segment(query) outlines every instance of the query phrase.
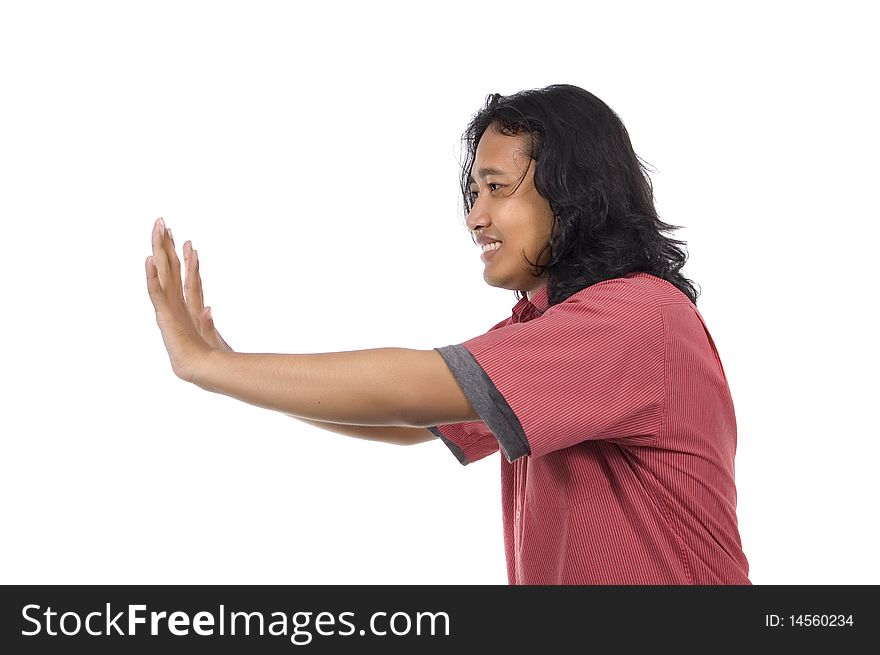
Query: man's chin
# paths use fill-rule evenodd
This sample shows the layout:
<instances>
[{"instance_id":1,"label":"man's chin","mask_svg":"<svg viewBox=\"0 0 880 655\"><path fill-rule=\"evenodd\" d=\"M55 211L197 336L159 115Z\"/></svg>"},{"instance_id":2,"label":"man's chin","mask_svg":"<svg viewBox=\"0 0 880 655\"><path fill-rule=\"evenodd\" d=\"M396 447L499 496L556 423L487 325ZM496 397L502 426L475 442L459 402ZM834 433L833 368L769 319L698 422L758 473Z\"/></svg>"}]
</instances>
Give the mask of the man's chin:
<instances>
[{"instance_id":1,"label":"man's chin","mask_svg":"<svg viewBox=\"0 0 880 655\"><path fill-rule=\"evenodd\" d=\"M500 289L504 289L514 291L518 290L522 288L522 283L506 278L500 278L496 275L491 275L486 272L483 277L487 285Z\"/></svg>"}]
</instances>

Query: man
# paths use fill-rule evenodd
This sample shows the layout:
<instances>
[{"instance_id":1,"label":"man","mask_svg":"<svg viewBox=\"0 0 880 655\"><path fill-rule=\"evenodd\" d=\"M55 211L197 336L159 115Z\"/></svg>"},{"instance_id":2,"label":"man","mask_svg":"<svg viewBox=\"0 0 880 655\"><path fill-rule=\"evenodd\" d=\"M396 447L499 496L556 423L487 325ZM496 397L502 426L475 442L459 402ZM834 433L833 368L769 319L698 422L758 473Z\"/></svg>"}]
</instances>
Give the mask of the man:
<instances>
[{"instance_id":1,"label":"man","mask_svg":"<svg viewBox=\"0 0 880 655\"><path fill-rule=\"evenodd\" d=\"M687 256L662 231L674 228L657 219L650 187L619 118L600 100L577 86L557 85L504 97L494 93L466 130L467 158L461 174L467 226L481 250L486 283L518 292L512 315L470 341L425 351L395 348L299 355L234 353L218 333L202 300L197 253L185 242L186 288L181 290L180 266L170 232L159 218L152 234L153 254L146 262L148 289L175 374L203 388L293 416L337 433L407 445L440 437L463 465L502 450L502 504L509 583L514 584L750 584L737 526L734 463L736 428L732 401L718 354L695 304L697 293L679 272Z\"/></svg>"}]
</instances>

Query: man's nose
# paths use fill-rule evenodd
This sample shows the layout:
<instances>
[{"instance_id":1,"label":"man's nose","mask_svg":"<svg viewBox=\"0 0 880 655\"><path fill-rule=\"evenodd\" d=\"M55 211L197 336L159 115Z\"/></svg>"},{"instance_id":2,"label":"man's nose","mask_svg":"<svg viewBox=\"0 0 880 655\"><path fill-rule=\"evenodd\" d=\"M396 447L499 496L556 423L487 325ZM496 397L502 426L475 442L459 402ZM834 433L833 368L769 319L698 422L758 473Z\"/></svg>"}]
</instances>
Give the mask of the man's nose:
<instances>
[{"instance_id":1,"label":"man's nose","mask_svg":"<svg viewBox=\"0 0 880 655\"><path fill-rule=\"evenodd\" d=\"M478 197L472 206L470 211L467 216L466 223L468 228L472 233L480 227L484 227L491 222Z\"/></svg>"}]
</instances>

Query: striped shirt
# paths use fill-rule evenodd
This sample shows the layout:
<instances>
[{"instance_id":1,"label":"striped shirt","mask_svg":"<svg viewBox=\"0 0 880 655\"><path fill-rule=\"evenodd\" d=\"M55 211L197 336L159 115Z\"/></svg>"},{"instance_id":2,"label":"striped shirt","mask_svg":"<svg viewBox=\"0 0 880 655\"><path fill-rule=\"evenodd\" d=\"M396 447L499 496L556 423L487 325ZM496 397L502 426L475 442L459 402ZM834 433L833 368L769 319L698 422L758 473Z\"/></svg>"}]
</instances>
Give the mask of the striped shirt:
<instances>
[{"instance_id":1,"label":"striped shirt","mask_svg":"<svg viewBox=\"0 0 880 655\"><path fill-rule=\"evenodd\" d=\"M466 465L501 450L501 490L504 540L509 584L683 584L698 585L751 584L738 530L734 465L737 435L734 409L727 380L714 343L696 306L673 284L649 274L637 273L591 285L548 308L546 285L531 298L517 301L511 316L478 337L437 349L482 420L428 427Z\"/></svg>"}]
</instances>

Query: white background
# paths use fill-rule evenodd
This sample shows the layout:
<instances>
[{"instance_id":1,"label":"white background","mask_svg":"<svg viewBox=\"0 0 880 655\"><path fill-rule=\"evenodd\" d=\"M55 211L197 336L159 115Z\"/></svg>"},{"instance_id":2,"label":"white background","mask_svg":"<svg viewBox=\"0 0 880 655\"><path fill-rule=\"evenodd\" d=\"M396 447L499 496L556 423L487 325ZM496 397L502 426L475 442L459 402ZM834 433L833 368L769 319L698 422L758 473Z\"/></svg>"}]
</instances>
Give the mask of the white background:
<instances>
[{"instance_id":1,"label":"white background","mask_svg":"<svg viewBox=\"0 0 880 655\"><path fill-rule=\"evenodd\" d=\"M237 351L308 353L396 346L429 349L474 337L509 315L515 293L485 285L480 259L463 226L457 183L461 132L487 95L568 82L588 89L609 104L625 122L637 153L651 164L658 212L689 245L685 273L703 289L698 306L709 326L728 375L738 418L737 486L740 531L753 583L879 583L876 470L878 455L874 259L878 240L876 38L863 3L755 2L718 9L714 3L469 2L413 3L169 2L3 3L0 13L0 212L2 218L3 372L0 580L5 583L507 583L502 537L498 454L463 468L439 440L407 448L345 437L185 384L171 371L146 290L144 268L153 220L163 215L179 245L191 238L199 251L206 297L221 332Z\"/></svg>"}]
</instances>

